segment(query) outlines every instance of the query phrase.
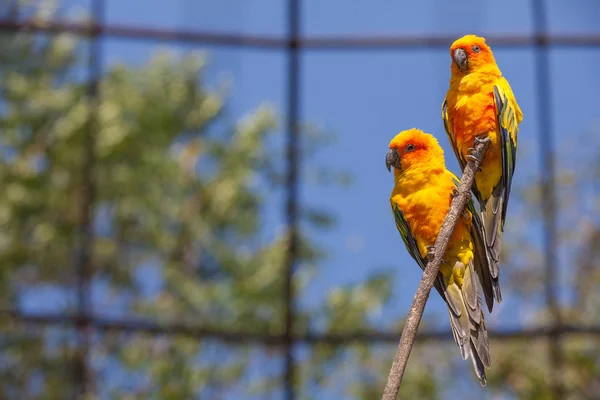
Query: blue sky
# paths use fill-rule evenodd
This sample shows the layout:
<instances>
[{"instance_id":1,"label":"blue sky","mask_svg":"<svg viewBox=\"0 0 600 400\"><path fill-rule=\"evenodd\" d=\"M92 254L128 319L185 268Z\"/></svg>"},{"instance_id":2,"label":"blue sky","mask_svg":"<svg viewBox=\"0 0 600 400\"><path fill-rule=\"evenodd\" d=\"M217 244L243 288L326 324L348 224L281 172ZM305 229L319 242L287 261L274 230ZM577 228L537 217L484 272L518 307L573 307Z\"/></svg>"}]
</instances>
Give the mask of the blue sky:
<instances>
[{"instance_id":1,"label":"blue sky","mask_svg":"<svg viewBox=\"0 0 600 400\"><path fill-rule=\"evenodd\" d=\"M334 213L338 224L334 230L316 236L330 251L330 257L320 265L319 275L299 301L304 305L316 304L331 288L344 283L360 281L375 271L394 269L398 271L393 300L375 319L381 323L388 315L403 315L408 308L421 273L406 252L392 220L388 200L393 181L383 162L389 140L401 130L416 126L436 135L446 152L448 167L455 172L459 171L444 134L440 113L440 106L448 86L450 58L446 49L308 51L302 54L301 109L302 120L337 134L337 143L317 155L320 164L346 170L354 176L354 184L346 189L301 184L302 203L320 206ZM464 34L501 35L528 34L532 32L532 11L529 2L521 0L448 2L436 0L407 1L387 0L304 0L302 31L306 36L349 35L451 35L458 37ZM286 54L277 50L252 50L209 46L185 47L176 44L114 39L104 39L103 44L106 66L120 61L130 65L143 65L158 48L207 50L211 58L209 85L216 85L221 78L233 79L230 108L231 117L237 117L255 108L263 101L273 103L282 114L285 110L286 80ZM172 1L169 7L161 0L107 0L106 23L123 25L136 24L168 29L209 30L266 35L285 35L286 9L284 0ZM551 68L552 124L555 143L566 136L582 136L600 121L600 76L597 72L600 64L600 48L553 48L550 52ZM536 142L539 138L535 87L534 50L527 48L514 49L498 48L494 51L499 65L512 87L524 113L524 120L520 128L519 149L515 185L523 185L539 177L539 161ZM600 3L593 0L560 1L547 0L550 34L600 34ZM520 325L524 316L506 290L504 303L488 318L490 327ZM440 313L440 327L448 327L443 304L435 295L426 310L427 317ZM282 213L270 213L265 235L273 235L283 221ZM520 223L533 228L540 228L526 217ZM519 198L513 194L510 207L519 208ZM70 0L65 5L82 4L85 9L88 3ZM303 177L309 175L308 166L304 166ZM509 215L507 225L516 224Z\"/></svg>"},{"instance_id":2,"label":"blue sky","mask_svg":"<svg viewBox=\"0 0 600 400\"><path fill-rule=\"evenodd\" d=\"M448 84L449 57L444 49L308 51L302 54L301 114L303 119L337 135L337 143L316 157L320 164L347 170L355 177L350 189L324 188L303 183L301 201L305 204L318 205L333 212L338 222L336 230L317 235L330 251L330 256L320 267L320 274L301 300L304 305L315 304L333 287L343 283L359 281L374 271L388 268L400 270L390 308L380 315L379 320L391 314L402 315L407 308L419 278L419 271L405 252L390 215L388 201L392 178L383 167L383 159L389 139L400 130L416 126L436 135L446 150L448 167L457 172L458 168L445 139L439 109ZM341 2L308 0L304 4L302 29L305 35L376 35L393 34L424 35L449 34L457 37L467 33L487 35L532 33L531 9L527 1L511 1L502 3L471 1L461 3L461 8L438 1L407 2L383 1L375 2L357 1L341 6ZM285 8L282 1L178 2L166 10L160 1L145 1L142 14L140 1L109 2L106 22L117 24L142 24L171 29L181 28L267 35L285 34ZM208 50L212 61L210 77L214 84L221 78L232 78L234 83L230 109L232 116L241 115L266 100L285 111L286 57L284 51L239 49L199 46L192 49ZM553 105L553 134L560 137L584 132L599 117L594 105L600 99L595 89L600 81L593 72L600 59L600 50L585 48L572 49L556 48L550 52ZM533 50L498 48L495 52L499 65L511 83L525 115L519 139L519 158L515 184L525 184L538 176L538 132ZM549 30L556 34L592 33L599 31L594 19L600 6L590 1L567 3L548 1ZM105 43L106 63L123 62L134 65L144 63L155 50L169 44L108 39ZM505 325L519 325L525 314L515 319L516 302L507 301L490 318L492 327L497 318ZM268 236L283 220L280 215L270 215L272 223L266 226ZM444 312L443 303L437 299L430 303L427 313ZM519 199L513 195L510 206L517 207ZM171 44L170 48L191 48ZM305 165L305 178L310 173Z\"/></svg>"},{"instance_id":3,"label":"blue sky","mask_svg":"<svg viewBox=\"0 0 600 400\"><path fill-rule=\"evenodd\" d=\"M333 211L338 223L334 231L318 234L318 238L330 251L330 256L320 267L320 275L301 300L302 304L314 304L333 287L343 283L359 281L374 271L390 268L400 271L395 285L393 307L380 316L405 313L419 278L419 271L405 252L390 215L388 199L392 181L382 162L389 141L398 131L415 126L435 134L446 151L448 168L458 173L458 167L447 144L440 117L440 104L447 89L450 59L443 48L426 49L307 51L302 54L301 118L337 135L336 143L318 154L317 162L350 172L355 180L349 189L301 184L301 202ZM527 1L467 1L458 6L435 0L411 2L361 0L343 4L339 1L304 0L302 34L320 36L405 34L414 36L447 34L458 37L464 34L501 35L532 33L531 8ZM108 38L102 42L106 65L122 62L134 66L143 65L157 49L202 50L210 55L209 86L228 79L233 81L229 111L231 117L237 117L255 108L263 101L274 104L284 117L286 88L286 55L284 51L196 46ZM107 0L106 23L123 25L136 24L168 29L209 30L266 35L284 35L286 27L285 2L277 0L175 1L168 8L159 0ZM557 48L550 51L552 85L553 133L557 138L586 131L598 118L597 108L600 79L595 72L600 61L600 48ZM520 132L516 184L523 184L537 177L539 163L536 145L538 132L533 49L496 48L495 54L502 71L509 80L525 115ZM600 7L599 3L590 0L569 2L548 1L548 29L555 34L600 33L596 20ZM508 300L490 319L500 318L504 324L520 324L511 312L503 319L504 309L512 309L509 295ZM265 235L273 235L283 220L276 212L270 215ZM427 312L444 311L442 301L430 302ZM75 4L87 10L88 3L73 0L64 3L67 8ZM513 195L511 206L517 207L519 199ZM308 167L304 166L304 178L309 175Z\"/></svg>"}]
</instances>

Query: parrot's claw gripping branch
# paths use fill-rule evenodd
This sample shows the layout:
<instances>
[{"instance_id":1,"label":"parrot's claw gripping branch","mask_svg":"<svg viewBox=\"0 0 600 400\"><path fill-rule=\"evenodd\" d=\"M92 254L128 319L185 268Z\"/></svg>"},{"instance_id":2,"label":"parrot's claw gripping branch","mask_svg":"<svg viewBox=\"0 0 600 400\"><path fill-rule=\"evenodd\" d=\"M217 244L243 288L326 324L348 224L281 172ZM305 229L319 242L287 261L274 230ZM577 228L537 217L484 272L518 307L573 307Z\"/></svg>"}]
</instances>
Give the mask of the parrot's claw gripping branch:
<instances>
[{"instance_id":1,"label":"parrot's claw gripping branch","mask_svg":"<svg viewBox=\"0 0 600 400\"><path fill-rule=\"evenodd\" d=\"M428 252L427 254L427 258L429 262L435 258L435 246L427 246L426 248Z\"/></svg>"},{"instance_id":2,"label":"parrot's claw gripping branch","mask_svg":"<svg viewBox=\"0 0 600 400\"><path fill-rule=\"evenodd\" d=\"M475 144L479 143L483 143L491 141L487 135L484 136L477 136L474 138L474 142Z\"/></svg>"},{"instance_id":3,"label":"parrot's claw gripping branch","mask_svg":"<svg viewBox=\"0 0 600 400\"><path fill-rule=\"evenodd\" d=\"M456 188L452 188L451 194L451 198L453 198L457 197L459 193L457 189Z\"/></svg>"},{"instance_id":4,"label":"parrot's claw gripping branch","mask_svg":"<svg viewBox=\"0 0 600 400\"><path fill-rule=\"evenodd\" d=\"M468 148L468 154L465 156L468 160L477 162L478 166L476 170L477 172L481 172L481 168L479 166L484 156L485 152L480 154L477 150L477 144L481 145L485 144L487 145L490 141L489 137L486 136L482 137L477 136L479 137L475 137L474 142L475 147Z\"/></svg>"},{"instance_id":5,"label":"parrot's claw gripping branch","mask_svg":"<svg viewBox=\"0 0 600 400\"><path fill-rule=\"evenodd\" d=\"M479 161L479 160L475 155L471 154L467 154L465 157L469 160L475 161ZM478 169L479 171L479 168Z\"/></svg>"},{"instance_id":6,"label":"parrot's claw gripping branch","mask_svg":"<svg viewBox=\"0 0 600 400\"><path fill-rule=\"evenodd\" d=\"M458 194L452 198L450 209L443 223L433 248L434 252L442 256L429 259L425 268L419 285L404 325L396 354L388 376L385 388L381 400L396 400L402 379L424 310L429 294L438 275L441 263L453 231L468 202L476 173L490 141L488 137L475 139L474 150L469 159L458 187Z\"/></svg>"}]
</instances>

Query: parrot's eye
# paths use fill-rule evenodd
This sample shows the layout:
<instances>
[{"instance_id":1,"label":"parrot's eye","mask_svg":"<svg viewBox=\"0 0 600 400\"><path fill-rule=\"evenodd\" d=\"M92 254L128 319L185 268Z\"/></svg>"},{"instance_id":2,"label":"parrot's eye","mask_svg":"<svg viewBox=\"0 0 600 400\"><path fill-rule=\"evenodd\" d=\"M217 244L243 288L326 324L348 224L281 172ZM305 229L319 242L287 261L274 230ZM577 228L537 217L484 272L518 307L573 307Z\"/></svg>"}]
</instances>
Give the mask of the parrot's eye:
<instances>
[{"instance_id":1,"label":"parrot's eye","mask_svg":"<svg viewBox=\"0 0 600 400\"><path fill-rule=\"evenodd\" d=\"M472 47L472 50L476 53L480 53L481 50L479 46L476 45Z\"/></svg>"},{"instance_id":2,"label":"parrot's eye","mask_svg":"<svg viewBox=\"0 0 600 400\"><path fill-rule=\"evenodd\" d=\"M405 149L407 152L411 152L414 151L415 147L413 144L408 144Z\"/></svg>"}]
</instances>

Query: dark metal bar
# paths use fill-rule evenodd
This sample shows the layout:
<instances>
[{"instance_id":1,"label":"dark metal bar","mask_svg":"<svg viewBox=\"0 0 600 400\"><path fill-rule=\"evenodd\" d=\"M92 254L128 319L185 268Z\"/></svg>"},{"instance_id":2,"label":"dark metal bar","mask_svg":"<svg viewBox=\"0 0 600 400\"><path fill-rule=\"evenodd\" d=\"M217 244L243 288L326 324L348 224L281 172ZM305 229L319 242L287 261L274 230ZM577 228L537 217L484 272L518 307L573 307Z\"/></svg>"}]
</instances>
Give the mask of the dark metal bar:
<instances>
[{"instance_id":1,"label":"dark metal bar","mask_svg":"<svg viewBox=\"0 0 600 400\"><path fill-rule=\"evenodd\" d=\"M25 21L21 22L0 18L0 31L10 32L19 31L41 32L52 34L67 32L84 36L100 35L113 38L152 41L167 41L184 43L271 49L280 49L292 47L314 50L331 50L372 49L387 50L409 48L418 48L447 49L458 35L407 36L403 35L375 36L368 37L316 36L292 39L273 36L237 34L237 33L158 29L150 27L123 25L94 25L56 21L48 22L43 24ZM559 47L600 47L600 35L575 35L569 34L555 35L537 34L531 35L515 35L487 36L485 40L495 48L524 48L539 45Z\"/></svg>"},{"instance_id":2,"label":"dark metal bar","mask_svg":"<svg viewBox=\"0 0 600 400\"><path fill-rule=\"evenodd\" d=\"M557 293L559 287L557 283L558 277L558 264L557 249L558 245L557 232L557 217L558 209L556 205L554 149L554 140L552 128L551 95L549 69L550 64L548 52L548 42L538 42L535 46L535 56L536 82L539 128L540 168L542 191L541 202L543 218L543 245L545 262L544 281L545 294L547 307L552 319L551 332L548 338L551 376L549 380L553 398L559 400L566 398L562 380L563 362L563 355L561 347L561 330L562 322L560 308ZM534 32L539 35L544 35L547 30L546 23L545 0L532 0L532 11Z\"/></svg>"},{"instance_id":3,"label":"dark metal bar","mask_svg":"<svg viewBox=\"0 0 600 400\"><path fill-rule=\"evenodd\" d=\"M20 12L20 5L19 0L10 0L8 5L7 6L7 10L8 10L6 14L9 20L16 21L18 21Z\"/></svg>"},{"instance_id":4,"label":"dark metal bar","mask_svg":"<svg viewBox=\"0 0 600 400\"><path fill-rule=\"evenodd\" d=\"M424 48L448 50L452 42L461 35L457 35L431 36L409 36L401 35L358 37L337 37L333 36L323 37L307 37L300 40L299 47L315 50L370 50L426 49ZM530 47L537 43L544 43L549 46L560 47L593 47L600 46L600 35L592 35L588 36L580 35L509 35L495 36L486 36L486 42L495 48L523 48Z\"/></svg>"},{"instance_id":5,"label":"dark metal bar","mask_svg":"<svg viewBox=\"0 0 600 400\"><path fill-rule=\"evenodd\" d=\"M284 322L285 326L284 341L285 354L284 375L284 396L286 400L295 400L295 378L294 340L295 294L293 280L294 271L297 262L299 245L298 218L298 188L299 184L298 175L300 159L299 135L300 68L300 50L298 46L298 41L300 37L300 0L288 0L288 29L287 52L288 59L287 72L287 130L288 135L286 152L287 160L287 196L285 209L288 231L288 245L285 263L284 278Z\"/></svg>"},{"instance_id":6,"label":"dark metal bar","mask_svg":"<svg viewBox=\"0 0 600 400\"><path fill-rule=\"evenodd\" d=\"M82 321L78 315L52 314L42 313L24 313L14 310L0 310L0 319L8 319L15 322L28 325L73 327L85 323L97 330L128 333L154 335L173 335L205 340L213 340L235 345L250 345L285 346L288 339L285 334L279 334L235 331L210 328L183 323L161 323L135 318L104 318L95 316ZM400 331L363 331L359 332L339 333L333 334L312 332L294 334L292 338L294 343L309 344L323 344L335 346L364 343L388 343L392 345L396 345ZM555 332L555 328L551 326L515 329L489 330L489 339L493 341L542 339L552 336ZM562 335L574 335L584 337L600 337L600 326L562 325L560 329ZM417 336L417 341L421 343L430 342L454 342L450 329L441 331L428 331L420 332Z\"/></svg>"},{"instance_id":7,"label":"dark metal bar","mask_svg":"<svg viewBox=\"0 0 600 400\"><path fill-rule=\"evenodd\" d=\"M96 134L98 127L97 113L98 103L98 88L101 75L101 50L98 36L94 33L89 40L88 79L87 95L90 103L90 107L86 132L83 145L82 186L80 209L80 240L77 261L77 290L78 312L77 323L79 344L73 367L73 375L76 389L75 398L85 398L92 390L92 376L89 366L89 355L91 344L91 326L89 321L92 317L90 282L93 272L92 252L94 233L94 206L96 187L94 170L96 157L95 152ZM92 13L95 24L102 24L104 11L104 0L92 0Z\"/></svg>"}]
</instances>

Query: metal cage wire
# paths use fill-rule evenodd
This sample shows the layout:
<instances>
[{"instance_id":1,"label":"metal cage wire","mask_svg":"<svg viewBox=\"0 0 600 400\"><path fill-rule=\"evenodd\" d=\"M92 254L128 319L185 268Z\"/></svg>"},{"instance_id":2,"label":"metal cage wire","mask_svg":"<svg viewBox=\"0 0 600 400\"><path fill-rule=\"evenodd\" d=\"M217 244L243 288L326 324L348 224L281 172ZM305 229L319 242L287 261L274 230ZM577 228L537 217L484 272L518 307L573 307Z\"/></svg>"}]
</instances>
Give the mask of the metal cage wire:
<instances>
[{"instance_id":1,"label":"metal cage wire","mask_svg":"<svg viewBox=\"0 0 600 400\"><path fill-rule=\"evenodd\" d=\"M96 111L91 111L86 138L82 151L85 159L82 175L85 190L81 211L83 216L76 268L77 279L78 308L76 315L22 313L18 310L0 310L0 315L27 324L77 327L79 334L78 346L73 375L76 399L93 389L93 380L89 370L89 353L91 329L105 331L142 332L152 334L182 335L200 339L215 339L231 344L251 344L263 346L275 346L283 349L285 362L282 383L286 400L296 399L294 346L301 343L313 345L319 343L342 346L352 343L397 343L400 332L358 332L347 334L294 334L295 311L292 278L298 255L298 197L300 156L298 151L300 139L298 124L301 118L299 105L302 70L300 56L303 51L345 51L372 49L397 49L411 47L435 47L446 48L455 38L443 36L408 37L402 36L378 37L303 37L300 32L301 0L288 0L287 21L287 37L276 37L179 30L166 30L137 26L109 25L104 23L105 0L92 0L92 24L67 23L55 21L41 25L12 18L0 19L0 32L42 32L50 34L69 32L90 38L91 49L88 61L88 95L97 102L98 80L101 75L102 56L99 37L125 38L146 41L165 41L250 48L263 48L287 52L287 136L286 151L287 157L286 188L287 194L283 210L287 224L289 236L286 258L283 294L285 330L282 334L267 334L213 330L184 324L160 324L138 319L106 319L92 315L89 286L92 259L90 253L93 240L92 218L95 189L94 178ZM600 336L600 326L587 327L563 324L556 294L556 246L557 242L554 155L550 105L548 48L552 46L581 47L600 47L600 35L547 35L545 0L532 0L534 34L527 36L488 36L487 41L497 47L533 47L535 51L536 93L538 106L540 162L544 195L542 199L546 306L553 319L552 326L528 329L490 331L490 339L503 341L539 337L549 338L548 354L552 362L552 391L556 400L566 397L560 377L562 361L561 336L571 334ZM417 341L450 341L452 336L449 330L441 332L420 332Z\"/></svg>"}]
</instances>

